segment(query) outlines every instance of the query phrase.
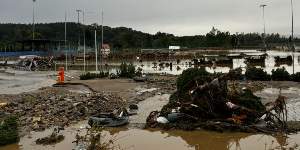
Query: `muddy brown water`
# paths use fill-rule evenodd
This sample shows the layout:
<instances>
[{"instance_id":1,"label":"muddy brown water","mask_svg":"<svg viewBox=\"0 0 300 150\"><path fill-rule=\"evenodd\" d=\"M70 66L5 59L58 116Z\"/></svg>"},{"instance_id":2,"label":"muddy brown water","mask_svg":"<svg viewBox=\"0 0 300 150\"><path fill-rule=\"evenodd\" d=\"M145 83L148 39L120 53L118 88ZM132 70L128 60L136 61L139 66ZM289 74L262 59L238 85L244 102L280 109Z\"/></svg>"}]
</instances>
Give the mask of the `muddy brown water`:
<instances>
[{"instance_id":1,"label":"muddy brown water","mask_svg":"<svg viewBox=\"0 0 300 150\"><path fill-rule=\"evenodd\" d=\"M272 136L260 134L234 133L221 133L206 131L187 131L173 130L169 131L153 130L144 130L141 128L134 125L137 124L144 124L147 116L152 110L160 110L162 106L168 102L169 94L164 94L162 95L158 94L155 96L147 99L139 104L139 110L138 115L130 118L130 123L128 126L121 128L108 128L103 131L104 141L113 140L115 145L120 147L121 149L132 150L154 150L152 149L161 150L231 150L240 149L244 150L263 149L286 149L293 148L298 149L300 144L300 134L296 134L285 136ZM29 150L38 150L42 149L61 150L73 149L77 147L73 142L77 133L82 134L86 133L87 121L83 121L69 127L62 131L62 134L65 135L65 140L54 145L46 146L36 145L35 140L51 134L52 129L49 129L43 132L32 132L31 134L21 138L19 143L10 145L4 147L0 147L0 150L18 150L22 149ZM265 90L268 92L262 91L260 94L271 92ZM276 90L273 94L277 92ZM158 93L159 89L157 89Z\"/></svg>"},{"instance_id":2,"label":"muddy brown water","mask_svg":"<svg viewBox=\"0 0 300 150\"><path fill-rule=\"evenodd\" d=\"M116 129L108 129L102 133L105 137L104 142L113 139L114 141L114 145L127 150L151 150L155 149L160 150L232 150L237 149L250 150L279 149L300 148L296 146L300 144L300 135L289 135L288 137L277 135L279 136L269 136L261 134L233 133L222 133L203 131L190 131L192 132L175 130L169 131L147 130L138 129L118 128ZM0 150L18 150L22 149L35 150L45 149L54 150L62 150L73 149L77 146L72 142L75 140L75 136L78 130L83 132L81 128L79 126L70 128L63 131L66 137L64 141L54 145L46 146L37 145L33 142L38 138L40 138L50 133L50 130L40 133L33 133L31 138L26 137L21 139L21 143L2 147L0 147Z\"/></svg>"},{"instance_id":3,"label":"muddy brown water","mask_svg":"<svg viewBox=\"0 0 300 150\"><path fill-rule=\"evenodd\" d=\"M178 61L174 58L161 59L153 58L150 60L141 60L136 59L130 60L126 60L126 62L130 62L134 64L138 68L142 68L144 73L165 73L177 75L181 74L186 69L194 67L192 64L192 59L181 59L179 63L176 62ZM270 74L273 69L276 69L281 67L285 67L290 74L293 73L293 68L292 64L281 64L280 66L276 66L275 59L274 57L284 57L291 56L294 54L291 52L287 52L272 50L265 52L254 50L233 50L215 51L209 50L211 51L195 51L195 53L192 51L186 53L192 54L199 53L204 56L213 56L222 54L237 55L241 53L254 56L259 55L267 54L268 55L262 66L257 64L254 66L262 68ZM243 68L243 71L245 71L246 64L244 58L233 58L233 64L227 65L223 65L212 67L205 67L206 70L211 73L218 72L227 73L231 69L235 69L241 67ZM108 64L108 66L103 66L102 68L107 71L111 73L116 73L120 64L125 60L107 60L104 64ZM294 52L295 62L294 60L295 67L294 65L295 72L300 72L300 52ZM94 61L88 61L86 69L90 71L95 71L95 65ZM80 63L76 65L68 68L74 70L83 70L83 65L84 64ZM65 62L58 62L61 64L58 66L64 66ZM172 63L172 66L168 66L163 63ZM184 52L180 52L183 54ZM160 66L160 62L162 65Z\"/></svg>"},{"instance_id":4,"label":"muddy brown water","mask_svg":"<svg viewBox=\"0 0 300 150\"><path fill-rule=\"evenodd\" d=\"M300 149L296 146L300 144L300 134L295 134L286 136L271 136L260 134L232 133L220 133L205 131L195 131L191 132L174 130L170 131L150 130L144 130L134 125L137 124L141 125L145 123L145 119L150 112L156 110L160 110L163 105L167 103L168 95L158 95L155 96L144 101L139 104L139 115L131 117L130 120L131 124L124 128L106 129L104 133L107 140L112 138L117 140L113 144L118 145L123 149L134 150L151 150L155 149L160 150L166 150L170 149L175 150L210 150L214 149L218 150L241 149L245 150L262 149L284 149L293 148ZM21 149L30 150L53 149L58 150L64 150L76 148L74 142L76 133L82 133L85 131L84 127L88 124L84 121L67 128L62 132L66 138L61 142L54 145L44 146L36 145L34 141L38 138L44 137L50 134L52 130L50 129L43 132L33 132L29 135L22 137L19 143L1 147L0 150L17 150ZM8 87L5 92L6 94L11 92L16 94L27 90L30 91L41 87L50 85L54 82L53 78L49 78L44 75L19 71L14 71L7 74L7 72L3 72L0 75L0 84ZM300 88L291 87L288 86L281 91L283 95L288 97L290 120L299 120L300 112L299 110L300 106ZM152 68L152 62L142 62L144 63L135 62L138 66L143 65L144 72L151 72L155 73L168 72L174 74L180 74L182 70L188 68L185 62L181 62L181 70L176 70L173 65L173 70L166 68L161 70ZM278 87L269 87L256 94L262 97L265 102L275 99L279 91ZM272 58L266 60L266 66L265 70L269 72L275 66ZM244 65L242 60L234 60L234 68L239 67ZM209 71L220 71L225 72L229 70L229 68L223 67L217 68ZM82 91L82 87L73 87L68 90L75 91ZM296 59L296 71L300 70L299 61ZM288 71L291 72L291 66L287 66ZM277 53L273 53L272 55L277 55Z\"/></svg>"}]
</instances>

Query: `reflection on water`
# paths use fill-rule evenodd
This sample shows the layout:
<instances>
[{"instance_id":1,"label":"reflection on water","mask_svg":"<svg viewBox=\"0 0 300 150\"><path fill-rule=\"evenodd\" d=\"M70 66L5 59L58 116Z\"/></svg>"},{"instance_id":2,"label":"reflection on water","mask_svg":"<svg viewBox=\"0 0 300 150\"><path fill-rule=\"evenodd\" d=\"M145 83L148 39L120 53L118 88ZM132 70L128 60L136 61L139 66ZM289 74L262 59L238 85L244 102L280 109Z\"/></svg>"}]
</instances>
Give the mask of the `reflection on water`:
<instances>
[{"instance_id":1,"label":"reflection on water","mask_svg":"<svg viewBox=\"0 0 300 150\"><path fill-rule=\"evenodd\" d=\"M194 67L192 64L190 59L186 59L188 60L181 60L180 63L177 63L177 60L168 60L157 62L160 60L152 61L134 62L134 65L143 69L144 73L160 73L177 74L181 74L183 70L193 67ZM267 51L269 52L265 52L268 54L267 59L266 57L265 62L262 66L257 66L262 68L269 73L271 73L272 69L275 69L281 67L285 67L289 73L293 73L293 67L290 63L290 65L284 64L277 66L276 66L274 57L279 56L279 57L283 57L292 56L292 52L290 52L289 52ZM206 67L207 71L212 73L215 72L221 72L225 73L229 71L230 69L234 69L239 67L243 67L244 69L247 65L245 63L245 59L233 59L233 63L232 67L217 66L215 67ZM248 55L261 55L265 53L253 50L243 51L237 51L233 50L228 52L230 54L239 54L242 52ZM294 52L295 60L295 72L299 72L300 70L299 62L300 53L296 52L295 54ZM167 66L169 67L163 66L155 65L152 63L172 63L172 66ZM176 69L179 68L181 69Z\"/></svg>"},{"instance_id":2,"label":"reflection on water","mask_svg":"<svg viewBox=\"0 0 300 150\"><path fill-rule=\"evenodd\" d=\"M131 62L138 68L142 68L144 73L164 73L177 75L182 73L182 71L192 67L194 67L192 59L186 59L178 60L171 58L165 60L161 60L154 58L151 60L127 60L127 62ZM293 73L293 65L289 62L284 64L276 65L274 57L278 56L281 58L285 58L288 56L293 56L292 52L268 51L266 52L267 56L263 64L259 63L253 65L262 68L269 73L271 73L272 69L276 69L281 67L285 67L289 73ZM221 72L225 73L232 69L239 68L237 67L242 67L244 72L246 66L244 58L240 58L236 57L237 58L233 58L233 64L221 64L213 65L209 67L205 67L207 71L212 73L215 72ZM266 53L254 50L231 50L227 51L221 51L229 56L237 56L243 53L247 55L256 56L262 55ZM116 73L118 69L117 66L121 64L122 60L111 60L106 62L107 65L102 66L102 70L109 71L112 73ZM294 53L295 61L295 72L300 72L300 68L299 61L300 55L299 51ZM206 52L201 52L200 56L217 56L221 53L218 51L204 51ZM95 66L94 62L90 62L86 69L91 70L95 70ZM82 70L83 66L74 66L68 68L72 69L77 69ZM201 58L197 58L195 55L195 58L199 59Z\"/></svg>"},{"instance_id":3,"label":"reflection on water","mask_svg":"<svg viewBox=\"0 0 300 150\"><path fill-rule=\"evenodd\" d=\"M164 73L173 74L177 75L182 73L182 71L192 67L194 67L191 59L185 59L179 61L175 59L169 58L165 60L159 60L154 57L152 61L146 60L126 60L126 62L132 62L138 69L138 67L142 68L144 73ZM270 74L273 68L274 69L281 67L285 67L289 73L293 73L293 64L283 64L276 66L274 57L278 56L281 57L293 56L292 52L268 51L266 53L268 55L265 60L265 63L260 66L256 63L257 67L261 67ZM197 51L201 56L206 55L212 56L215 55L224 54L230 56L236 56L242 53L253 56L257 55L261 55L266 54L256 50L239 50L217 51L210 51ZM225 73L232 69L240 67L246 68L245 59L239 58L234 58L232 64L226 66L222 65L223 66L206 67L206 70L211 73L216 72L221 72ZM118 67L123 60L108 60L103 62L103 66L99 66L100 70L108 71L111 73L117 73ZM300 55L299 51L294 53L295 60L294 65L295 63L295 72L300 72L300 64L299 66L300 59ZM83 63L77 64L69 64L68 69L71 70L83 70ZM94 61L87 61L86 69L90 71L94 71L96 67ZM64 62L59 63L61 64L55 67L56 69L60 66L65 66Z\"/></svg>"},{"instance_id":4,"label":"reflection on water","mask_svg":"<svg viewBox=\"0 0 300 150\"><path fill-rule=\"evenodd\" d=\"M167 131L134 129L118 128L111 129L106 129L103 133L105 142L107 140L114 139L114 144L121 147L122 149L131 150L154 150L152 149L161 150L233 150L240 149L245 150L284 149L293 148L300 144L300 135L298 134L286 136L281 135L275 136L271 136L260 134L234 133L221 133L205 131L179 131L177 130ZM55 145L47 146L40 146L35 144L34 140L41 137L46 134L44 133L33 134L31 138L26 137L21 139L20 146L16 144L4 147L0 147L0 150L13 150L26 149L30 150L49 149L51 150L72 149L77 146L72 142L78 130L84 133L85 129L80 129L78 125L77 129L73 127L65 130L64 132L66 136L65 140Z\"/></svg>"},{"instance_id":5,"label":"reflection on water","mask_svg":"<svg viewBox=\"0 0 300 150\"><path fill-rule=\"evenodd\" d=\"M117 139L119 139L116 143L127 149L134 150L141 150L139 149L148 150L156 149L161 150L169 149L176 150L231 150L240 149L244 150L263 149L280 149L294 147L298 144L300 144L300 139L299 135L292 135L289 137L279 135L275 137L264 135L259 134L253 135L245 133L221 133L202 131L195 131L191 132L183 131L153 131L136 129L132 129L127 131L121 131L117 133L114 131Z\"/></svg>"}]
</instances>

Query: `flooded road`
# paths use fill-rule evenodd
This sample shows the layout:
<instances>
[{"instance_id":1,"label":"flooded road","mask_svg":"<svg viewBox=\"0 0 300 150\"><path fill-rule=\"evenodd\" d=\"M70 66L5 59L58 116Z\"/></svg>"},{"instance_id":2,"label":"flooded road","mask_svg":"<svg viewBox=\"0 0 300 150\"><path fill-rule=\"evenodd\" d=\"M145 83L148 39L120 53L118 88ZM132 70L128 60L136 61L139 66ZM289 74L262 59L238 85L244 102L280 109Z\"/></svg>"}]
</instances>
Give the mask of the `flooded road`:
<instances>
[{"instance_id":1,"label":"flooded road","mask_svg":"<svg viewBox=\"0 0 300 150\"><path fill-rule=\"evenodd\" d=\"M7 69L9 70L1 70L0 73L0 83L1 87L4 87L0 90L0 94L18 94L20 93L34 91L42 87L50 86L56 83L56 81L52 78L49 76L54 73L52 72L33 72L19 71L13 70Z\"/></svg>"}]
</instances>

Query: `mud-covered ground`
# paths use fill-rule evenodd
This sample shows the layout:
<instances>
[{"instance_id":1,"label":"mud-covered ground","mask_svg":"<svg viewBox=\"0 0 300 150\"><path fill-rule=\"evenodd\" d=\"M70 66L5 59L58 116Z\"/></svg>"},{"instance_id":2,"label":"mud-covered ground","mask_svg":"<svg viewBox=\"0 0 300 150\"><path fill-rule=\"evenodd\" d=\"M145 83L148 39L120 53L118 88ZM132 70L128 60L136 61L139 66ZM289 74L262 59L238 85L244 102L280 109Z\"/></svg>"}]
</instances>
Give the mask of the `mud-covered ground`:
<instances>
[{"instance_id":1,"label":"mud-covered ground","mask_svg":"<svg viewBox=\"0 0 300 150\"><path fill-rule=\"evenodd\" d=\"M140 83L129 79L119 79L113 80L105 79L82 81L75 78L71 79L70 83L81 83L78 85L70 85L63 87L47 87L30 90L26 93L10 94L0 94L0 110L6 105L10 105L9 110L13 113L23 114L20 120L22 129L21 148L28 149L39 149L43 147L34 144L35 139L43 137L50 133L53 126L64 126L66 130L62 132L66 137L65 141L46 148L49 149L64 149L73 148L74 144L71 144L77 131L81 130L87 125L85 120L94 112L105 111L109 111L115 108L133 103L138 105L140 109L137 116L130 117L130 124L124 128L112 129L107 130L108 137L115 136L121 139L115 143L120 144L122 148L130 147L127 149L137 149L141 148L149 143L153 143L151 148L162 149L197 149L197 147L207 149L210 145L207 136L212 140L217 141L221 139L214 137L219 136L223 141L216 142L216 147L223 149L227 146L234 144L241 144L243 148L251 147L251 141L260 139L260 135L243 135L244 139L238 138L241 134L235 134L229 133L221 134L199 131L192 132L174 131L166 131L168 132L142 130L140 124L144 124L149 112L159 109L168 102L168 96L176 90L176 76L170 75L150 75L149 81ZM298 104L300 101L300 84L293 82L236 82L240 86L246 86L254 91L256 95L261 97L264 103L275 100L278 95L281 87L281 94L287 98L290 116L288 120L299 121L300 113ZM292 147L299 143L294 141L299 138L297 134L287 137L289 142L289 146ZM265 136L264 138L271 148L282 144L276 142L272 145L274 138ZM20 149L19 144L6 146L4 149ZM53 77L43 75L40 77L54 81ZM194 138L200 138L206 144L202 144L194 140ZM28 134L32 130L39 131L41 128L45 132L32 132ZM93 92L99 93L98 96L93 98ZM261 148L263 144L259 144L256 148ZM237 137L239 141L233 142ZM208 136L210 133L214 136ZM148 141L147 143L141 141Z\"/></svg>"}]
</instances>

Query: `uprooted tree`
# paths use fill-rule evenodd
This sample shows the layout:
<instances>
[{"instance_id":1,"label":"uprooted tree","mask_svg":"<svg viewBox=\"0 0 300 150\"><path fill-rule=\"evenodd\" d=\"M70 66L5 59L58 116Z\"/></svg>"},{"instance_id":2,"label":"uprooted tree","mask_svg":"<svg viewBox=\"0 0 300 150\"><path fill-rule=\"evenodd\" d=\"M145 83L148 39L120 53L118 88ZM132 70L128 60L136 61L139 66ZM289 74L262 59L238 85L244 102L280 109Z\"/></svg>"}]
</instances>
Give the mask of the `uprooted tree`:
<instances>
[{"instance_id":1,"label":"uprooted tree","mask_svg":"<svg viewBox=\"0 0 300 150\"><path fill-rule=\"evenodd\" d=\"M270 133L278 131L288 131L286 123L287 121L287 114L285 98L280 95L275 102L263 105L260 98L256 96L249 89L233 87L229 88L227 84L236 74L239 75L241 70L233 70L227 74L211 74L202 69L197 69L193 68L185 71L178 77L177 84L177 92L171 95L169 103L162 108L161 112L152 112L147 119L147 127L153 127L176 128L191 130L191 129L200 128L216 130L220 131L227 130L231 130L249 132L261 132Z\"/></svg>"}]
</instances>

